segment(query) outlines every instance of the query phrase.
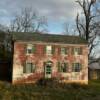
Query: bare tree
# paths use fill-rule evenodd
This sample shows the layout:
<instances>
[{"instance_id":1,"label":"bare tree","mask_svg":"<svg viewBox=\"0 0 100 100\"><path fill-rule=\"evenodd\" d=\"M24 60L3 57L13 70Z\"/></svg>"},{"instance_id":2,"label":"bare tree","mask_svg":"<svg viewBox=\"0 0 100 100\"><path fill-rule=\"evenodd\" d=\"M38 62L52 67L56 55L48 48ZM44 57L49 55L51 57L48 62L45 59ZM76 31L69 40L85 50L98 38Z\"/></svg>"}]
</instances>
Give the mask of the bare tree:
<instances>
[{"instance_id":1,"label":"bare tree","mask_svg":"<svg viewBox=\"0 0 100 100\"><path fill-rule=\"evenodd\" d=\"M21 9L23 10L19 13L21 14L16 14L14 18L11 22L10 29L10 31L19 32L33 32L42 31L46 31L47 23L46 17L42 16L40 16L36 13L38 12L31 11L33 10L30 8L24 8L26 9Z\"/></svg>"},{"instance_id":2,"label":"bare tree","mask_svg":"<svg viewBox=\"0 0 100 100\"><path fill-rule=\"evenodd\" d=\"M100 42L99 40L98 42L98 38L100 37L98 37L100 34L99 35L100 30L98 30L100 27L98 24L100 23L98 23L100 20L99 18L97 21L97 18L98 16L96 10L95 13L93 9L95 6L96 0L77 0L76 2L79 4L82 9L83 13L83 16L80 18L79 14L77 14L76 21L77 28L79 33L79 36L82 37L88 41L89 51L89 57L95 55L93 52L93 51L95 48ZM100 15L99 17L100 19Z\"/></svg>"},{"instance_id":3,"label":"bare tree","mask_svg":"<svg viewBox=\"0 0 100 100\"><path fill-rule=\"evenodd\" d=\"M76 26L68 23L66 21L63 25L63 27L64 33L63 31L64 35L77 35L77 33Z\"/></svg>"}]
</instances>

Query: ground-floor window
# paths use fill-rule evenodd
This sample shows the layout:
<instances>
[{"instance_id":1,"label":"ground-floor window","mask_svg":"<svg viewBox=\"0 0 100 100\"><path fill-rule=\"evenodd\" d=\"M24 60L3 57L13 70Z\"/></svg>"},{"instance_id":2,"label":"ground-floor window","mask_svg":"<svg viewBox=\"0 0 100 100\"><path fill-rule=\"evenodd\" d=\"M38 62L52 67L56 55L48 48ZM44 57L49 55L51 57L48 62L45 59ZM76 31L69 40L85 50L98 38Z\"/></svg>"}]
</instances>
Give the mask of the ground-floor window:
<instances>
[{"instance_id":1,"label":"ground-floor window","mask_svg":"<svg viewBox=\"0 0 100 100\"><path fill-rule=\"evenodd\" d=\"M58 71L61 72L65 73L68 72L69 68L68 67L68 63L64 62L63 63L59 62L58 63Z\"/></svg>"},{"instance_id":2,"label":"ground-floor window","mask_svg":"<svg viewBox=\"0 0 100 100\"><path fill-rule=\"evenodd\" d=\"M24 65L23 72L26 73L31 73L35 72L35 64L30 62L26 62L25 67Z\"/></svg>"},{"instance_id":3,"label":"ground-floor window","mask_svg":"<svg viewBox=\"0 0 100 100\"><path fill-rule=\"evenodd\" d=\"M72 72L80 72L82 68L82 65L79 63L73 63L72 66Z\"/></svg>"}]
</instances>

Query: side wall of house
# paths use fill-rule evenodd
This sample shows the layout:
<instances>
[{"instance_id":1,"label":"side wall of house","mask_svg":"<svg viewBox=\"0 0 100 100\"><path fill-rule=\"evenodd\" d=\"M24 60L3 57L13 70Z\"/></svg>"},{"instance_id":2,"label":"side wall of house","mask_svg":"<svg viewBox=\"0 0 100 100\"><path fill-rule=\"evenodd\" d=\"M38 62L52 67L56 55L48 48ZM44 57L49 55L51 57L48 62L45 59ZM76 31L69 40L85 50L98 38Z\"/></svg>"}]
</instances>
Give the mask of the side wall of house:
<instances>
[{"instance_id":1,"label":"side wall of house","mask_svg":"<svg viewBox=\"0 0 100 100\"><path fill-rule=\"evenodd\" d=\"M100 79L100 69L89 69L89 79L92 80L96 80Z\"/></svg>"},{"instance_id":2,"label":"side wall of house","mask_svg":"<svg viewBox=\"0 0 100 100\"><path fill-rule=\"evenodd\" d=\"M14 47L13 64L13 74L12 79L13 83L17 83L30 82L34 82L39 79L44 77L44 62L50 61L53 62L52 71L52 78L58 78L62 80L62 81L69 82L78 82L87 83L88 81L88 49L87 45L65 44L49 43L32 42L16 42L14 43ZM26 60L30 61L34 63L35 63L36 67L35 72L26 74L27 73L23 73L23 70L24 64L26 61ZM64 73L58 72L58 68L57 65L58 61L63 62L63 61L68 62L68 66L69 66L68 72ZM27 55L25 49L27 44L31 44L29 43L37 45L36 46L36 50L34 54ZM75 62L80 62L82 65L82 70L79 72L72 72L72 63L74 63ZM46 45L50 45L54 47L55 49L55 50L54 54L50 55L46 55L45 51L44 53L44 48ZM72 55L72 48L74 48L75 47L82 47L82 55ZM69 48L69 51L67 55L60 55L60 51L61 47L65 47Z\"/></svg>"}]
</instances>

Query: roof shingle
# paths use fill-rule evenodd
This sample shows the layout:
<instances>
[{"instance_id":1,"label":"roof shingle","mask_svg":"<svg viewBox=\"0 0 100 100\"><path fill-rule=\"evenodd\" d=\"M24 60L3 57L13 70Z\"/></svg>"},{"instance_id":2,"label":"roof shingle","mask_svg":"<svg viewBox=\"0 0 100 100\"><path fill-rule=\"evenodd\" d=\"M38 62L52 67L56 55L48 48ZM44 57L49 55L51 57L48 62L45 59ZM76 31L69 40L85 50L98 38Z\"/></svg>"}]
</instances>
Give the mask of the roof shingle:
<instances>
[{"instance_id":1,"label":"roof shingle","mask_svg":"<svg viewBox=\"0 0 100 100\"><path fill-rule=\"evenodd\" d=\"M65 43L70 44L87 44L87 41L84 39L78 36L73 36L63 35L49 34L35 33L31 33L19 32L15 32L17 33L12 33L13 35L13 40L14 40L18 41L16 40L24 41L38 41L42 42L55 43L64 43L67 44Z\"/></svg>"}]
</instances>

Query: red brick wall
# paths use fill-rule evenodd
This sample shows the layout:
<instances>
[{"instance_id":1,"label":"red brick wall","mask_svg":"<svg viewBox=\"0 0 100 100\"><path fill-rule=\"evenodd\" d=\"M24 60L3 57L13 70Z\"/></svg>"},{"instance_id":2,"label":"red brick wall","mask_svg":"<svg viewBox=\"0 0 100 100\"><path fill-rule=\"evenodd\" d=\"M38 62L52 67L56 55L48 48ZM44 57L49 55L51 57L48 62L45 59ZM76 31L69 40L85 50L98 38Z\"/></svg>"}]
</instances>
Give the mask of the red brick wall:
<instances>
[{"instance_id":1,"label":"red brick wall","mask_svg":"<svg viewBox=\"0 0 100 100\"><path fill-rule=\"evenodd\" d=\"M52 45L55 49L55 53L54 54L50 56L46 55L45 51L44 50L45 46L49 44L47 43L36 43L32 42L30 43L35 44L36 50L36 52L34 54L28 55L24 52L26 52L25 46L26 48L26 44L28 44L28 42L15 42L14 45L14 51L13 68L13 82L32 82L32 81L40 79L42 77L44 77L44 67L43 62L45 62L49 60L51 60L53 63L52 77L56 77L63 78L65 76L66 76L65 79L70 80L72 80L72 78L71 78L73 74L71 71L72 63L76 61L80 62L81 64L82 62L83 68L81 72L80 72L78 76L80 80L88 80L88 72L87 74L88 70L88 49L86 45L74 45L70 44L72 45L66 44L67 45L63 44L56 44L58 43L54 44L53 43L49 45ZM30 60L36 64L36 69L35 73L27 74L23 74L23 64L26 60ZM67 61L69 64L69 72L65 75L61 73L59 73L57 69L57 65L56 65L58 61ZM82 47L83 55L76 55L78 56L72 55L72 48L74 47ZM63 57L60 53L61 46L63 46L67 48L69 48L69 52L68 55L64 56Z\"/></svg>"}]
</instances>

